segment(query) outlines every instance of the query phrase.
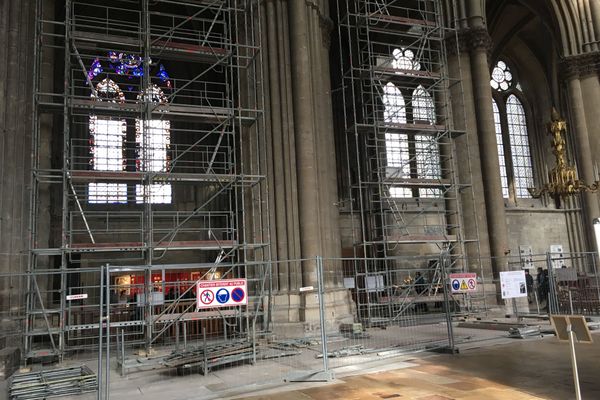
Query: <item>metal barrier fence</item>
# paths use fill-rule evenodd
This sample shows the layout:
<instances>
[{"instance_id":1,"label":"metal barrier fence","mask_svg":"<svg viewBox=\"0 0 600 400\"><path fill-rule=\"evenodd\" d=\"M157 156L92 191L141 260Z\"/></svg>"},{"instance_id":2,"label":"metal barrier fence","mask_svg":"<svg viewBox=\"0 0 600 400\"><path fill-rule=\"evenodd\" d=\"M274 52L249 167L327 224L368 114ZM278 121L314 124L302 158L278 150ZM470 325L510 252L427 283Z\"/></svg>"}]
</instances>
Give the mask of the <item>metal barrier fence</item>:
<instances>
[{"instance_id":1,"label":"metal barrier fence","mask_svg":"<svg viewBox=\"0 0 600 400\"><path fill-rule=\"evenodd\" d=\"M195 280L152 281L153 272L146 268L114 266L84 272L66 294L89 293L85 301L68 303L65 321L70 329L65 337L66 343L77 344L71 349L88 352L87 364L98 376L98 398L119 397L132 380L152 374L151 382L144 383L147 391L159 393L166 382L174 380L202 389L202 398L218 398L228 391L248 385L264 385L291 381L330 380L336 371L343 371L345 367L364 367L397 356L422 351L454 351L456 346L486 340L507 339L510 327L524 326L529 318L544 318L549 313L572 313L596 316L600 314L600 287L595 254L541 254L524 257L506 257L501 260L486 259L470 260L444 252L437 254L380 258L321 258L272 262L246 269L236 265L226 265L220 277L215 276L216 269L206 266L193 278L202 281L246 277L248 281L248 306L217 308L200 312L195 307L195 296L190 296ZM525 296L499 305L499 278L491 274L493 263L504 263L510 271L529 270L531 277ZM476 273L474 290L456 294L450 285L450 273ZM118 279L128 267L131 274L140 273L151 279L153 289L138 281L126 284ZM51 308L53 281L51 273L39 282L46 308ZM40 329L54 329L52 315L48 324L39 316L35 317ZM482 330L481 320L492 321ZM157 298L152 291L163 293ZM100 286L90 285L96 279ZM65 361L72 363L67 353Z\"/></svg>"}]
</instances>

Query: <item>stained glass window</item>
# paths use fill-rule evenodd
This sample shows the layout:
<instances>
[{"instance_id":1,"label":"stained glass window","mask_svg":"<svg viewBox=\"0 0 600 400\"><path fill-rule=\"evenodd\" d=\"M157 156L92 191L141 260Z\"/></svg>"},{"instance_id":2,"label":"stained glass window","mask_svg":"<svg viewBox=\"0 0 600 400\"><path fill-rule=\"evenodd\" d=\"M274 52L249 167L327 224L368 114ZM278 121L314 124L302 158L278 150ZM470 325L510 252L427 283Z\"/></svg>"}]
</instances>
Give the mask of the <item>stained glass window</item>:
<instances>
[{"instance_id":1,"label":"stained glass window","mask_svg":"<svg viewBox=\"0 0 600 400\"><path fill-rule=\"evenodd\" d=\"M498 157L499 161L501 182L503 197L508 198L509 196L506 163L504 153L503 141L501 124L500 119L500 113L497 104L495 100L493 100L493 110L494 114L495 128L497 144Z\"/></svg>"},{"instance_id":2,"label":"stained glass window","mask_svg":"<svg viewBox=\"0 0 600 400\"><path fill-rule=\"evenodd\" d=\"M504 61L498 61L492 72L492 78L490 82L492 88L497 90L502 91L508 90L511 85L512 85L513 77L509 67Z\"/></svg>"},{"instance_id":3,"label":"stained glass window","mask_svg":"<svg viewBox=\"0 0 600 400\"><path fill-rule=\"evenodd\" d=\"M142 120L136 119L136 140L138 152L137 157L137 171L167 172L169 164L168 155L168 149L170 145L170 121L162 119ZM172 199L171 184L153 184L146 188L142 185L138 184L136 187L136 203L144 203L144 195L148 197L148 202L155 204L171 203ZM140 94L139 99L143 99L149 102L165 104L167 100L162 90L154 85L147 91Z\"/></svg>"},{"instance_id":4,"label":"stained glass window","mask_svg":"<svg viewBox=\"0 0 600 400\"><path fill-rule=\"evenodd\" d=\"M91 164L93 170L100 171L123 171L125 167L124 149L123 145L126 133L126 120L90 115L89 120ZM93 204L122 203L127 202L127 185L114 183L88 183L88 202ZM122 102L124 97L117 84L111 80L107 78L96 85L96 94L91 96L100 101Z\"/></svg>"},{"instance_id":5,"label":"stained glass window","mask_svg":"<svg viewBox=\"0 0 600 400\"><path fill-rule=\"evenodd\" d=\"M413 117L414 123L422 123L435 124L435 114L434 103L432 98L430 94L424 89L422 85L419 85L414 91L412 95Z\"/></svg>"},{"instance_id":6,"label":"stained glass window","mask_svg":"<svg viewBox=\"0 0 600 400\"><path fill-rule=\"evenodd\" d=\"M387 167L386 171L388 177L397 178L410 178L410 161L408 142L408 135L399 133L386 133L385 138ZM400 123L406 123L406 113L405 102L401 92L396 86L391 83L387 83L383 88L384 118L384 122L389 124ZM409 188L397 187L392 187L389 189L391 197L411 197L412 193Z\"/></svg>"},{"instance_id":7,"label":"stained glass window","mask_svg":"<svg viewBox=\"0 0 600 400\"><path fill-rule=\"evenodd\" d=\"M441 179L439 148L435 137L428 135L415 135L415 150L418 178L423 179ZM434 102L430 94L420 84L414 91L412 96L413 116L413 122L435 124L435 115ZM419 188L419 197L425 198L436 197L440 197L441 193L440 189L430 188Z\"/></svg>"},{"instance_id":8,"label":"stained glass window","mask_svg":"<svg viewBox=\"0 0 600 400\"><path fill-rule=\"evenodd\" d=\"M128 125L124 119L120 119L90 115L89 119L90 141L90 164L93 169L99 171L124 171L126 167L124 144ZM136 119L136 147L137 151L136 168L139 171L166 172L169 166L168 151L170 143L170 121L163 119L154 119L143 122ZM143 58L135 54L109 51L105 58L95 57L86 74L90 82L103 73L105 69L102 64L105 59L108 72L122 76L129 80L142 77L144 73ZM113 183L89 183L88 188L88 203L127 203L127 184ZM146 197L150 203L171 203L172 199L170 184L153 184L149 186L136 185L136 202L141 203ZM118 103L125 103L125 96L118 84L107 77L97 84L91 96L99 101ZM154 83L146 92L142 91L136 100L161 104L167 104L167 98L163 91ZM172 86L170 77L163 64L158 64L156 76L163 86L171 90Z\"/></svg>"},{"instance_id":9,"label":"stained glass window","mask_svg":"<svg viewBox=\"0 0 600 400\"><path fill-rule=\"evenodd\" d=\"M394 58L392 62L392 67L396 69L409 70L420 70L421 66L419 62L415 59L415 55L413 51L409 49L402 48L394 49L392 54Z\"/></svg>"},{"instance_id":10,"label":"stained glass window","mask_svg":"<svg viewBox=\"0 0 600 400\"><path fill-rule=\"evenodd\" d=\"M513 165L513 169L515 192L516 196L520 198L527 198L531 197L526 187L532 187L533 178L533 174L529 143L525 113L522 103L515 95L510 95L506 102L506 113L508 125L508 132L510 140L511 153Z\"/></svg>"},{"instance_id":11,"label":"stained glass window","mask_svg":"<svg viewBox=\"0 0 600 400\"><path fill-rule=\"evenodd\" d=\"M521 86L518 82L514 82L514 77L505 61L498 61L492 75L491 86L496 90L492 104L493 108L501 180L503 197L526 198L531 198L527 188L533 186L533 172L525 108L517 95L521 92ZM510 145L506 148L506 142Z\"/></svg>"}]
</instances>

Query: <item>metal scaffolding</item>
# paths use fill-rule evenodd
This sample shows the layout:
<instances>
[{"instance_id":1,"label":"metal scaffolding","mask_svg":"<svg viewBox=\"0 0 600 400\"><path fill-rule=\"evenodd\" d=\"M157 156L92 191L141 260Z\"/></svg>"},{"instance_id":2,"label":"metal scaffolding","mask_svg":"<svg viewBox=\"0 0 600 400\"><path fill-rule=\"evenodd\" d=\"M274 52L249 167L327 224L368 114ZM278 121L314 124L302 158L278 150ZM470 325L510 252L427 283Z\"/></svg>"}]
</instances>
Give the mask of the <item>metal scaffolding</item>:
<instances>
[{"instance_id":1,"label":"metal scaffolding","mask_svg":"<svg viewBox=\"0 0 600 400\"><path fill-rule=\"evenodd\" d=\"M63 9L38 0L36 24L31 242L28 275L25 358L52 355L62 357L67 351L98 345L103 290L108 284L112 309L109 329L127 329L126 340L149 346L175 333L174 322L188 321L208 327L208 320L217 320L212 329L246 331L260 313L267 272L269 234L261 216L266 213L263 141L264 132L259 5L250 0L127 0L101 1L65 0ZM225 279L247 277L251 301L231 314L194 312L193 283L200 279ZM48 75L48 65L54 64L54 77ZM65 82L53 88L49 81Z\"/></svg>"},{"instance_id":2,"label":"metal scaffolding","mask_svg":"<svg viewBox=\"0 0 600 400\"><path fill-rule=\"evenodd\" d=\"M459 76L449 77L447 57L448 38L456 35L456 30L444 23L443 2L436 0L338 0L337 8L340 60L339 99L343 109L343 126L347 167L346 188L349 201L348 211L353 224L354 256L363 259L354 263L354 271L348 272L357 275L357 310L360 319L369 323L392 320L403 310L400 304L395 310L392 302L398 287L405 284L397 271L405 267L392 258L401 255L431 255L431 265L411 265L416 269L438 271L427 278L431 285L441 284L441 273L438 265L440 254L464 254L464 240L461 223L460 193L471 190L470 186L458 180L454 139L465 133L454 128L450 94L451 85L461 85ZM448 269L455 267L451 257Z\"/></svg>"}]
</instances>

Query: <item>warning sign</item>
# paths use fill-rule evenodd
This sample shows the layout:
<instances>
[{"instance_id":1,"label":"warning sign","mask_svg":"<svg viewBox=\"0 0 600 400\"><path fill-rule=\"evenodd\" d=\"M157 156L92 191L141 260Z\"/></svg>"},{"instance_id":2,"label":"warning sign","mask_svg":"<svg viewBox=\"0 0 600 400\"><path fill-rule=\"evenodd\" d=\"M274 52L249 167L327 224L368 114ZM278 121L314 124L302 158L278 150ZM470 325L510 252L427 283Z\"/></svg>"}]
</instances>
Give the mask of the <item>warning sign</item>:
<instances>
[{"instance_id":1,"label":"warning sign","mask_svg":"<svg viewBox=\"0 0 600 400\"><path fill-rule=\"evenodd\" d=\"M230 280L220 280L202 281L198 282L196 287L197 301L197 309L231 306L243 305L247 305L247 283L246 279L234 279Z\"/></svg>"},{"instance_id":2,"label":"warning sign","mask_svg":"<svg viewBox=\"0 0 600 400\"><path fill-rule=\"evenodd\" d=\"M449 278L451 290L452 293L460 293L477 292L477 278L476 273L458 273L456 274L449 274Z\"/></svg>"}]
</instances>

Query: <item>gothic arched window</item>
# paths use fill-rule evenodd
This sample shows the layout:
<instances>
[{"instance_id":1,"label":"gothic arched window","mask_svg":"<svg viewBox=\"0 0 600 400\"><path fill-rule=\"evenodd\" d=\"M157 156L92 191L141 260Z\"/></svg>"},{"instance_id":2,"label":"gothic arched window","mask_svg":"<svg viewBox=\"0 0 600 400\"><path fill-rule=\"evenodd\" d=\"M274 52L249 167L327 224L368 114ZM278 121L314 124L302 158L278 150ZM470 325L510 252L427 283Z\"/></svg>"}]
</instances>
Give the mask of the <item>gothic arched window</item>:
<instances>
[{"instance_id":1,"label":"gothic arched window","mask_svg":"<svg viewBox=\"0 0 600 400\"><path fill-rule=\"evenodd\" d=\"M125 154L126 150L134 150L132 140L127 143L127 120L90 115L89 120L90 144L90 166L97 171L129 171ZM161 118L147 120L135 119L136 136L135 143L136 156L135 160L135 171L168 172L169 165L168 152L170 144L170 121ZM108 70L113 78L123 77L129 80L142 78L144 71L142 58L138 55L108 51ZM127 183L88 183L88 202L92 204L127 203ZM147 185L137 184L135 188L135 200L138 204L146 201L155 204L172 202L171 184L157 184ZM125 103L125 96L118 84L108 77L98 83L92 90L91 97L98 101L118 103ZM161 105L167 104L167 98L157 84L152 84L146 93L142 90L137 97L137 101L144 100L158 105L156 109L161 110ZM100 58L95 58L86 73L89 83L104 71ZM163 65L159 64L157 73L154 79L166 88L172 88L170 77ZM132 148L127 149L126 143Z\"/></svg>"},{"instance_id":2,"label":"gothic arched window","mask_svg":"<svg viewBox=\"0 0 600 400\"><path fill-rule=\"evenodd\" d=\"M415 135L415 154L418 178L428 180L441 178L439 149L437 141L435 137L431 135ZM412 106L413 122L416 124L435 124L435 111L434 102L430 94L425 90L423 86L419 85L413 92L412 97ZM419 188L419 197L424 198L439 197L441 194L439 189Z\"/></svg>"},{"instance_id":3,"label":"gothic arched window","mask_svg":"<svg viewBox=\"0 0 600 400\"><path fill-rule=\"evenodd\" d=\"M136 167L138 171L167 172L169 164L168 153L168 148L170 145L170 121L162 119L153 119L145 121L140 119L136 119L136 132L137 158ZM158 184L144 185L138 184L136 187L136 204L147 202L155 204L160 204L171 203L172 199L171 184ZM167 104L167 99L162 90L156 85L152 85L146 94L142 91L137 100L144 99L148 102L159 104ZM143 201L146 196L147 201Z\"/></svg>"},{"instance_id":4,"label":"gothic arched window","mask_svg":"<svg viewBox=\"0 0 600 400\"><path fill-rule=\"evenodd\" d=\"M386 156L387 166L386 172L388 177L401 178L410 178L410 160L407 134L386 132L385 137ZM404 98L400 90L393 84L388 82L383 88L383 94L382 99L384 107L384 124L390 126L401 124L406 124L406 110ZM412 197L412 193L409 188L399 187L392 187L389 189L391 197Z\"/></svg>"},{"instance_id":5,"label":"gothic arched window","mask_svg":"<svg viewBox=\"0 0 600 400\"><path fill-rule=\"evenodd\" d=\"M531 198L527 188L533 185L533 172L526 113L525 108L521 99L522 94L520 85L516 82L513 74L507 63L499 60L492 72L491 86L493 90L493 108L498 149L499 164L503 195L506 198Z\"/></svg>"},{"instance_id":6,"label":"gothic arched window","mask_svg":"<svg viewBox=\"0 0 600 400\"><path fill-rule=\"evenodd\" d=\"M127 128L125 120L106 117L101 117L94 115L89 115L90 149L91 156L90 163L93 170L98 171L125 171L124 142ZM127 185L120 183L109 183L93 182L88 184L88 202L93 204L122 203L127 203ZM117 84L109 78L106 78L96 85L95 90L90 96L99 101L105 101L117 103L123 103L125 98L123 93Z\"/></svg>"}]
</instances>

